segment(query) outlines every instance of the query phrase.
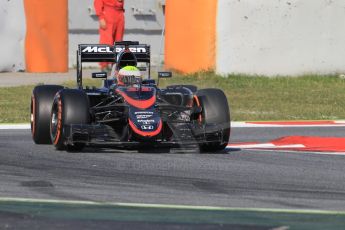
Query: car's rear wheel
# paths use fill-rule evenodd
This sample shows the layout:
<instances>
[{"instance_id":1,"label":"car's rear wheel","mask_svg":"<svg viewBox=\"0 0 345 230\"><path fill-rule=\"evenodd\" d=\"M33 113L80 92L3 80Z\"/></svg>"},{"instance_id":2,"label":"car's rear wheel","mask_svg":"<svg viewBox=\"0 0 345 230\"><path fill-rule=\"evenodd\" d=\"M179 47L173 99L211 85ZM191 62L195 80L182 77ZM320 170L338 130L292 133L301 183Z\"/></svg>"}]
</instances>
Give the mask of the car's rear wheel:
<instances>
[{"instance_id":1,"label":"car's rear wheel","mask_svg":"<svg viewBox=\"0 0 345 230\"><path fill-rule=\"evenodd\" d=\"M89 101L87 95L83 91L72 89L66 89L61 91L55 96L51 112L50 127L50 135L53 145L59 150L75 151L79 151L83 149L85 145L84 143L67 143L65 129L66 125L77 124L87 124L90 122L89 105Z\"/></svg>"},{"instance_id":2,"label":"car's rear wheel","mask_svg":"<svg viewBox=\"0 0 345 230\"><path fill-rule=\"evenodd\" d=\"M196 94L197 96L198 102L202 108L201 116L200 121L205 128L205 132L207 133L207 136L217 136L221 135L217 141L208 141L200 144L200 150L203 152L215 152L219 151L224 150L228 143L230 136L230 111L227 99L223 91L219 89L210 88L208 89L204 89L198 90ZM213 129L216 127L216 130ZM208 130L211 129L212 131Z\"/></svg>"},{"instance_id":3,"label":"car's rear wheel","mask_svg":"<svg viewBox=\"0 0 345 230\"><path fill-rule=\"evenodd\" d=\"M30 116L32 138L36 144L51 144L49 123L50 125L50 118L51 110L55 94L64 87L57 85L41 85L35 87L32 94L31 101L31 118Z\"/></svg>"}]
</instances>

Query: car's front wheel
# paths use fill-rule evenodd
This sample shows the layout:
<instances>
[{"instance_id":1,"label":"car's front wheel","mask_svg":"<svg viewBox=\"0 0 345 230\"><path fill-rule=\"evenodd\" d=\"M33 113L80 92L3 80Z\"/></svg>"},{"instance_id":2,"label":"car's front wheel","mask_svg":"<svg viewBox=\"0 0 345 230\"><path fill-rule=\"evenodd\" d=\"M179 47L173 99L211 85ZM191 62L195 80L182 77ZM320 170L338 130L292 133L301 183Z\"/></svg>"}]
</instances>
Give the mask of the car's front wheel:
<instances>
[{"instance_id":1,"label":"car's front wheel","mask_svg":"<svg viewBox=\"0 0 345 230\"><path fill-rule=\"evenodd\" d=\"M31 127L32 138L36 144L50 144L51 140L49 135L49 131L50 115L53 102L55 94L64 87L57 85L39 85L34 88L32 93L31 100L31 111L30 115Z\"/></svg>"},{"instance_id":2,"label":"car's front wheel","mask_svg":"<svg viewBox=\"0 0 345 230\"><path fill-rule=\"evenodd\" d=\"M68 125L75 124L87 124L90 122L89 107L89 101L87 95L83 91L72 89L66 89L61 91L55 96L51 112L50 127L50 134L51 140L56 149L61 150L74 151L78 151L82 150L85 145L84 143L72 143L74 144L67 143L66 131L65 129Z\"/></svg>"},{"instance_id":3,"label":"car's front wheel","mask_svg":"<svg viewBox=\"0 0 345 230\"><path fill-rule=\"evenodd\" d=\"M209 141L200 144L200 150L203 152L215 152L219 151L224 150L228 143L230 136L230 111L228 103L226 96L222 90L213 88L204 89L198 90L196 94L200 105L202 109L200 120L205 129L205 132L210 136L220 136L217 141ZM207 127L216 127L216 131L212 128L211 134Z\"/></svg>"}]
</instances>

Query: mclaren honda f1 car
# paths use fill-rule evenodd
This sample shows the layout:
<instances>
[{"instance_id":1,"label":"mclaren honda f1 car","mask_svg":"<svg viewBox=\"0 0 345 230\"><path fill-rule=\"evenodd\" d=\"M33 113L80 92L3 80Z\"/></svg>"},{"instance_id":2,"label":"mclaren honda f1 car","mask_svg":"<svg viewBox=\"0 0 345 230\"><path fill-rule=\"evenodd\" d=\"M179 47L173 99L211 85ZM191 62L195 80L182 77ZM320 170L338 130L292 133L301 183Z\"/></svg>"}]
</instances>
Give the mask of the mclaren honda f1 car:
<instances>
[{"instance_id":1,"label":"mclaren honda f1 car","mask_svg":"<svg viewBox=\"0 0 345 230\"><path fill-rule=\"evenodd\" d=\"M160 79L173 76L171 72L158 72L157 82L151 78L150 63L150 46L136 42L125 41L116 42L114 46L94 44L83 44L78 46L77 55L77 87L72 89L57 85L39 85L34 88L31 100L31 126L32 138L36 144L52 144L59 150L80 151L87 145L127 148L156 147L163 146L168 147L186 145L197 146L201 151L214 152L223 150L228 144L230 133L230 113L227 98L221 90L213 88L199 89L192 85L171 85L165 88L158 88ZM92 78L102 78L102 87L84 87L82 81L82 66L83 62L103 62L114 63L113 71L109 74L105 72L92 73ZM139 69L140 74L136 71L130 71Z\"/></svg>"}]
</instances>

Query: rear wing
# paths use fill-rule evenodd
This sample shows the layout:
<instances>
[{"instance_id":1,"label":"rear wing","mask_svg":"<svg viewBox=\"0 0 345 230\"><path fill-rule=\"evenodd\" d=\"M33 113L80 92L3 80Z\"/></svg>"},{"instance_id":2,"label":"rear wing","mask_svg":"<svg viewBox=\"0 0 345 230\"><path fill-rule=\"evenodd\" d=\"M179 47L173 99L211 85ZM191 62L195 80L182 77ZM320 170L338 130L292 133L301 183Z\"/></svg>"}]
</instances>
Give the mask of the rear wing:
<instances>
[{"instance_id":1,"label":"rear wing","mask_svg":"<svg viewBox=\"0 0 345 230\"><path fill-rule=\"evenodd\" d=\"M150 46L145 44L139 44L139 42L127 41L120 42L116 42L114 46L101 44L82 44L78 45L77 56L77 83L79 88L82 88L82 62L105 62L116 63L118 58L118 54L125 49L129 49L133 53L136 58L138 63L147 63L150 72Z\"/></svg>"}]
</instances>

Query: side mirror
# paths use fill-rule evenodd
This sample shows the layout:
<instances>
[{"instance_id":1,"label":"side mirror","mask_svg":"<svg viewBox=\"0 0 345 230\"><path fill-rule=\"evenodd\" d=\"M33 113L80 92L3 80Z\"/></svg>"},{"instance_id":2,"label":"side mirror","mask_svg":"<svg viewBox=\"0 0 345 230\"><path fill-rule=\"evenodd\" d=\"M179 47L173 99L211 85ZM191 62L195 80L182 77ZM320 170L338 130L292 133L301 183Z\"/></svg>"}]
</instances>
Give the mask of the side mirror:
<instances>
[{"instance_id":1,"label":"side mirror","mask_svg":"<svg viewBox=\"0 0 345 230\"><path fill-rule=\"evenodd\" d=\"M172 76L172 72L158 72L158 78L171 78Z\"/></svg>"},{"instance_id":2,"label":"side mirror","mask_svg":"<svg viewBox=\"0 0 345 230\"><path fill-rule=\"evenodd\" d=\"M94 72L96 73L92 73L92 78L99 78L97 79L107 78L107 73L105 72Z\"/></svg>"},{"instance_id":3,"label":"side mirror","mask_svg":"<svg viewBox=\"0 0 345 230\"><path fill-rule=\"evenodd\" d=\"M142 79L142 84L145 85L154 85L155 84L155 80L153 79L144 79L143 81Z\"/></svg>"}]
</instances>

